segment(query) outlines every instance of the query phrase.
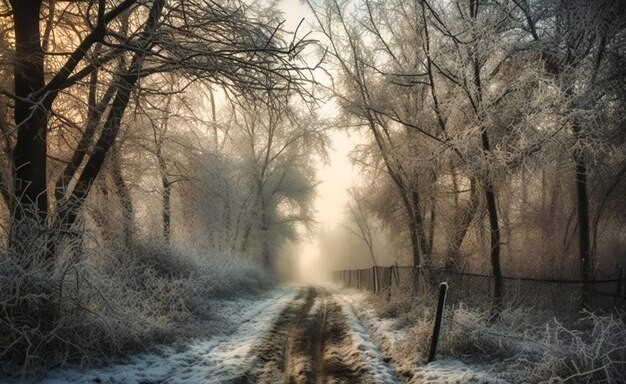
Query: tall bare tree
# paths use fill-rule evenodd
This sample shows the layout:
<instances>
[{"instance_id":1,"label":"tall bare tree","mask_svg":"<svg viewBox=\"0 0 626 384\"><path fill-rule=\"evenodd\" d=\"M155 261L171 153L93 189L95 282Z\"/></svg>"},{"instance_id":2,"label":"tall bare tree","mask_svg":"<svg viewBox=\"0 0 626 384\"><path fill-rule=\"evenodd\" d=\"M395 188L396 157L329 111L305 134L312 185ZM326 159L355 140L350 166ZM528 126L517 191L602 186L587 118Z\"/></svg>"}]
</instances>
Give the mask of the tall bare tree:
<instances>
[{"instance_id":1,"label":"tall bare tree","mask_svg":"<svg viewBox=\"0 0 626 384\"><path fill-rule=\"evenodd\" d=\"M582 280L589 281L594 278L593 265L589 178L590 164L599 151L594 142L615 140L623 129L623 117L615 114L615 108L624 102L624 48L623 35L626 30L626 3L622 1L562 1L538 2L523 0L514 0L523 28L529 39L521 43L521 49L535 51L543 60L546 70L555 80L564 94L564 102L571 117L568 129L571 133L571 154L575 167L575 179L577 202L578 248ZM613 114L617 119L606 119Z\"/></svg>"},{"instance_id":2,"label":"tall bare tree","mask_svg":"<svg viewBox=\"0 0 626 384\"><path fill-rule=\"evenodd\" d=\"M49 9L49 22L42 36L40 18L43 7L42 1L12 1L10 10L15 32L15 91L12 95L14 106L14 123L17 133L15 145L12 149L14 170L13 187L16 203L13 215L13 244L16 251L21 252L32 232L32 227L45 228L50 225L61 230L72 226L122 126L126 108L141 79L154 73L175 72L203 80L210 80L239 94L271 90L284 91L302 89L306 69L290 59L302 49L303 41L282 41L280 24L270 25L268 19L251 17L252 9L247 5L231 2L222 6L196 1L181 3L159 0L143 3L135 0L113 1L101 0L96 3L68 5L84 14L83 25L77 25L74 47L69 54L44 52L42 45L52 50L50 32L66 14L56 8ZM48 147L49 115L63 95L81 87L82 80L90 77L94 91L90 93L89 118L81 140L57 185L64 189L57 193L55 219L49 217L48 162ZM120 63L100 101L95 101L95 83L99 83L98 68L109 67L115 60ZM59 68L46 60L64 58L65 62ZM52 71L48 81L43 75Z\"/></svg>"}]
</instances>

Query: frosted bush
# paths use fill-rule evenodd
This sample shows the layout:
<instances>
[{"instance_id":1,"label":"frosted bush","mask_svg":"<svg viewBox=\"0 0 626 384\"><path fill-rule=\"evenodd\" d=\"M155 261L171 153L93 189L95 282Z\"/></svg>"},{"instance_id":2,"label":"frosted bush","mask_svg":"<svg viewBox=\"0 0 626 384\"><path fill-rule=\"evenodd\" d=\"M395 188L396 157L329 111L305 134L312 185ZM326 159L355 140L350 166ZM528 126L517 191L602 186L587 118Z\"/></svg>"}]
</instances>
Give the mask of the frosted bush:
<instances>
[{"instance_id":1,"label":"frosted bush","mask_svg":"<svg viewBox=\"0 0 626 384\"><path fill-rule=\"evenodd\" d=\"M565 382L572 383L626 383L626 325L622 317L614 315L600 316L590 312L585 312L580 325L582 330L574 330L562 324L555 320L545 326L542 342L545 346L541 359L531 372L538 381L545 381L555 383Z\"/></svg>"},{"instance_id":2,"label":"frosted bush","mask_svg":"<svg viewBox=\"0 0 626 384\"><path fill-rule=\"evenodd\" d=\"M510 382L557 383L607 383L614 384L626 382L626 326L623 313L619 314L600 315L585 311L576 321L565 324L554 318L548 317L546 312L524 307L510 307L502 310L496 321L491 320L491 312L487 309L468 306L461 302L455 305L448 305L444 313L443 324L438 347L438 354L455 357L479 364L494 375ZM425 363L433 329L434 310L436 305L433 295L427 294L423 298L397 292L395 296L377 295L373 301L374 309L382 316L394 318L394 328L407 333L405 338L393 342L394 348L390 350L398 366L421 365Z\"/></svg>"},{"instance_id":3,"label":"frosted bush","mask_svg":"<svg viewBox=\"0 0 626 384\"><path fill-rule=\"evenodd\" d=\"M148 241L134 245L129 249L118 243L83 251L75 244L70 244L63 257L54 262L41 257L41 253L27 257L17 257L11 253L0 256L0 362L0 374L15 374L62 365L68 361L79 362L84 365L100 364L133 351L145 349L158 342L169 342L208 332L203 323L212 316L211 301L236 294L254 293L267 285L267 278L253 266L228 255L205 255L189 250L167 247L160 243Z\"/></svg>"}]
</instances>

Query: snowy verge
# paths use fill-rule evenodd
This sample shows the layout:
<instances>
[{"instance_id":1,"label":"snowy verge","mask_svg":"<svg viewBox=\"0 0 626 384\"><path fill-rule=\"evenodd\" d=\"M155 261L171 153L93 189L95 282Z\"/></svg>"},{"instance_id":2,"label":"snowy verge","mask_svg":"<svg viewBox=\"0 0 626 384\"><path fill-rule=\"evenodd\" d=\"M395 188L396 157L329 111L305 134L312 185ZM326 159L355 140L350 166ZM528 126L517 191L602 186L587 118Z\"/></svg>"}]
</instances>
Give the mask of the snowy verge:
<instances>
[{"instance_id":1,"label":"snowy verge","mask_svg":"<svg viewBox=\"0 0 626 384\"><path fill-rule=\"evenodd\" d=\"M372 295L366 292L353 290L341 290L336 292L336 296L351 310L345 311L353 318L350 322L363 331L355 331L356 334L364 334L377 351L382 351L382 355L379 361L389 361L388 367L395 369L395 373L402 381L410 383L461 383L502 384L507 382L500 379L479 366L466 364L456 359L438 356L436 361L429 364L424 364L420 357L412 354L414 342L411 337L414 325L409 322L400 322L393 318L381 318L372 302Z\"/></svg>"},{"instance_id":2,"label":"snowy verge","mask_svg":"<svg viewBox=\"0 0 626 384\"><path fill-rule=\"evenodd\" d=\"M243 298L232 300L219 300L212 303L216 309L218 320L213 325L212 336L192 341L180 352L171 347L161 347L158 352L141 354L134 357L126 364L120 364L98 369L82 370L70 367L49 372L46 378L38 382L44 384L79 383L105 383L136 384L150 382L156 382L165 384L190 383L223 383L236 377L246 363L250 349L268 332L277 316L294 297L295 291L289 288L281 288L260 298Z\"/></svg>"},{"instance_id":3,"label":"snowy verge","mask_svg":"<svg viewBox=\"0 0 626 384\"><path fill-rule=\"evenodd\" d=\"M378 346L392 361L398 377L410 383L479 383L483 384L520 383L595 383L626 384L626 323L622 312L603 314L584 311L574 320L564 323L526 306L511 306L502 309L494 322L488 309L469 307L462 303L445 308L436 362L424 364L432 333L435 301L426 295L408 295L401 292L388 292L377 295L365 292L343 290L337 293L350 303L356 315Z\"/></svg>"},{"instance_id":4,"label":"snowy verge","mask_svg":"<svg viewBox=\"0 0 626 384\"><path fill-rule=\"evenodd\" d=\"M387 384L398 383L393 367L388 363L389 361L379 349L367 330L363 327L353 309L350 301L346 300L346 297L337 292L336 296L341 307L345 315L353 342L353 346L362 353L362 357L369 372L370 372L375 383Z\"/></svg>"},{"instance_id":5,"label":"snowy verge","mask_svg":"<svg viewBox=\"0 0 626 384\"><path fill-rule=\"evenodd\" d=\"M488 373L480 370L474 366L468 365L456 359L445 357L428 364L416 367L414 376L411 378L410 383L439 384L473 383L478 384L507 384L508 382L495 377Z\"/></svg>"}]
</instances>

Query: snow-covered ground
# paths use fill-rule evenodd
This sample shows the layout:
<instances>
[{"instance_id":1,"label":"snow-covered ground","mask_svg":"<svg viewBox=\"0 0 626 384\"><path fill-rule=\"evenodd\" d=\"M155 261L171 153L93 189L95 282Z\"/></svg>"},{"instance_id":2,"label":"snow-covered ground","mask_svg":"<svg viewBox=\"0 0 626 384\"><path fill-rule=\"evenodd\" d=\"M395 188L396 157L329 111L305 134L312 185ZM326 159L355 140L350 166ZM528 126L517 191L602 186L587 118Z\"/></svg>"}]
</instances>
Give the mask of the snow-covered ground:
<instances>
[{"instance_id":1,"label":"snow-covered ground","mask_svg":"<svg viewBox=\"0 0 626 384\"><path fill-rule=\"evenodd\" d=\"M346 311L356 335L360 335L371 344L376 346L370 350L384 354L378 361L390 361L390 365L396 369L396 375L409 383L445 384L450 383L497 384L508 383L477 365L466 364L459 360L447 357L437 356L436 360L429 364L420 364L416 356L409 355L402 344L410 343L408 327L396 327L394 319L384 319L379 317L370 302L371 296L366 292L354 290L339 290L334 293L350 310Z\"/></svg>"},{"instance_id":2,"label":"snow-covered ground","mask_svg":"<svg viewBox=\"0 0 626 384\"><path fill-rule=\"evenodd\" d=\"M451 356L438 355L435 362L425 365L423 355L431 329L430 321L425 320L418 324L414 314L409 318L382 318L381 309L367 292L326 287L283 287L259 297L211 301L216 318L206 326L210 327L207 337L195 340L180 348L162 347L152 353L138 354L125 363L97 369L81 369L77 367L67 367L49 372L45 378L26 382L51 384L78 383L139 384L158 383L162 384L252 382L279 384L290 373L298 383L308 382L311 377L327 379L331 382L443 384L450 383L498 384L525 382L525 368L521 366L511 370L511 364L481 362L477 359L462 361ZM8 384L22 383L25 381L15 380Z\"/></svg>"},{"instance_id":3,"label":"snow-covered ground","mask_svg":"<svg viewBox=\"0 0 626 384\"><path fill-rule=\"evenodd\" d=\"M85 370L69 367L63 369L51 371L45 379L35 382L48 384L81 383L119 383L123 384L158 383L170 384L185 383L224 383L236 376L247 362L249 351L265 334L272 325L275 318L293 298L296 290L286 287L274 291L262 298L244 298L233 300L214 302L220 320L212 336L193 341L180 352L171 347L162 347L159 352L137 355L125 364L114 365L106 368Z\"/></svg>"},{"instance_id":4,"label":"snow-covered ground","mask_svg":"<svg viewBox=\"0 0 626 384\"><path fill-rule=\"evenodd\" d=\"M355 314L351 305L342 296L338 295L340 304L346 316L348 325L350 327L352 339L354 344L358 350L363 351L363 355L368 369L371 373L374 379L375 383L397 383L398 381L390 361L385 358L372 338L360 322Z\"/></svg>"},{"instance_id":5,"label":"snow-covered ground","mask_svg":"<svg viewBox=\"0 0 626 384\"><path fill-rule=\"evenodd\" d=\"M450 358L441 358L431 363L421 366L415 368L415 373L410 382L413 383L436 384L478 383L483 384L506 384L508 382L495 377L491 374L481 370L474 366L468 365L456 359Z\"/></svg>"}]
</instances>

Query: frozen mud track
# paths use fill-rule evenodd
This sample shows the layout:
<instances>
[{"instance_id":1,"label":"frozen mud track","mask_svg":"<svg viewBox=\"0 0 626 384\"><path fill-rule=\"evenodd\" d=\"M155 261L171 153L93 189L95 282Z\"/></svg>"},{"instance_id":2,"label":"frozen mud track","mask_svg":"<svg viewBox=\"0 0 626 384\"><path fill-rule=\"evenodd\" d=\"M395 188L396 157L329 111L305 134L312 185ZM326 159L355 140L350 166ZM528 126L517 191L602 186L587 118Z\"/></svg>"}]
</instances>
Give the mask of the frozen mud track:
<instances>
[{"instance_id":1,"label":"frozen mud track","mask_svg":"<svg viewBox=\"0 0 626 384\"><path fill-rule=\"evenodd\" d=\"M164 346L148 353L137 354L126 361L100 368L83 369L73 366L51 371L39 381L33 378L33 383L58 384L76 383L129 384L268 383L274 384L289 383L367 383L394 384L399 382L390 365L355 315L351 305L343 297L341 292L320 288L282 287L263 296L212 301L216 317L206 324L213 331L204 337L193 340L180 349ZM8 384L23 384L22 379L9 380Z\"/></svg>"},{"instance_id":2,"label":"frozen mud track","mask_svg":"<svg viewBox=\"0 0 626 384\"><path fill-rule=\"evenodd\" d=\"M351 336L346 315L341 307L327 290L313 287L302 289L291 304L282 312L269 333L251 352L252 360L248 368L234 383L291 383L295 384L308 383L314 384L325 383L361 383L374 382L365 360L363 351L358 348Z\"/></svg>"}]
</instances>

